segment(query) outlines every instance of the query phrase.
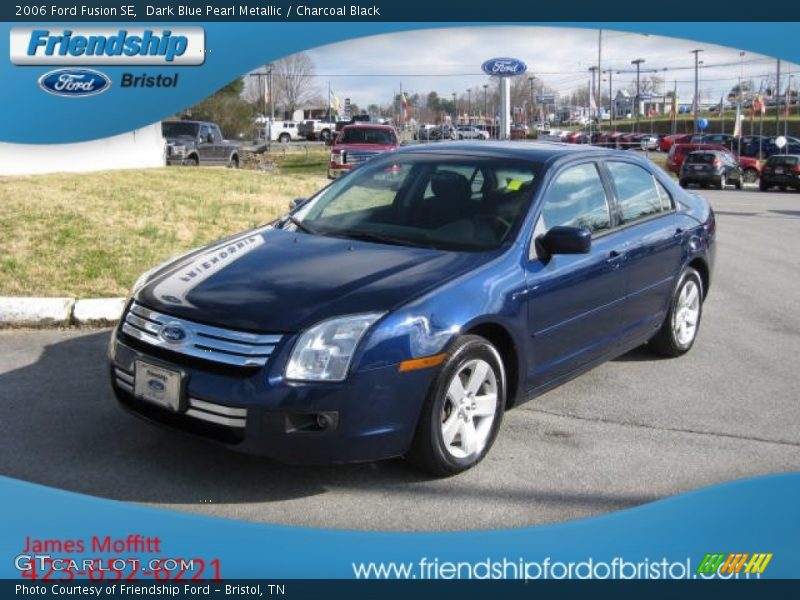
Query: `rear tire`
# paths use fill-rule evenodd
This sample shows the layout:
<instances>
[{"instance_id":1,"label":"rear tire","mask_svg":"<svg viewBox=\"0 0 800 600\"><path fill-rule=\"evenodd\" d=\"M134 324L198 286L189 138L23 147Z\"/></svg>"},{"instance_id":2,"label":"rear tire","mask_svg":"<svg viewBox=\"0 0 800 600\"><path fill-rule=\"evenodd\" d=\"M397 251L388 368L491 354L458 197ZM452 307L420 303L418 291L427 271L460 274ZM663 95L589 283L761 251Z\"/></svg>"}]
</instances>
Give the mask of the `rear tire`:
<instances>
[{"instance_id":1,"label":"rear tire","mask_svg":"<svg viewBox=\"0 0 800 600\"><path fill-rule=\"evenodd\" d=\"M421 412L414 439L407 459L418 468L439 477L450 476L473 467L485 457L496 438L501 424L506 398L505 372L499 353L485 338L472 335L465 335L457 339L448 352L447 357L431 387Z\"/></svg>"},{"instance_id":2,"label":"rear tire","mask_svg":"<svg viewBox=\"0 0 800 600\"><path fill-rule=\"evenodd\" d=\"M281 133L278 139L280 143L285 143L283 144L289 143L291 139L290 135L286 133Z\"/></svg>"},{"instance_id":3,"label":"rear tire","mask_svg":"<svg viewBox=\"0 0 800 600\"><path fill-rule=\"evenodd\" d=\"M736 189L739 190L743 189L742 188L742 183L741 179L737 180L736 180L734 184Z\"/></svg>"},{"instance_id":4,"label":"rear tire","mask_svg":"<svg viewBox=\"0 0 800 600\"><path fill-rule=\"evenodd\" d=\"M689 351L693 345L699 330L702 313L702 306L704 295L701 278L695 269L688 267L681 274L670 301L670 307L659 331L648 343L648 348L661 355L669 357L677 357Z\"/></svg>"},{"instance_id":5,"label":"rear tire","mask_svg":"<svg viewBox=\"0 0 800 600\"><path fill-rule=\"evenodd\" d=\"M229 161L228 167L234 169L238 169L240 165L239 163L239 159L238 155L232 155Z\"/></svg>"},{"instance_id":6,"label":"rear tire","mask_svg":"<svg viewBox=\"0 0 800 600\"><path fill-rule=\"evenodd\" d=\"M184 165L186 166L195 167L199 166L199 161L197 156L190 156L184 161Z\"/></svg>"},{"instance_id":7,"label":"rear tire","mask_svg":"<svg viewBox=\"0 0 800 600\"><path fill-rule=\"evenodd\" d=\"M755 183L758 179L758 171L754 168L749 168L744 171L743 175L743 179L745 183Z\"/></svg>"}]
</instances>

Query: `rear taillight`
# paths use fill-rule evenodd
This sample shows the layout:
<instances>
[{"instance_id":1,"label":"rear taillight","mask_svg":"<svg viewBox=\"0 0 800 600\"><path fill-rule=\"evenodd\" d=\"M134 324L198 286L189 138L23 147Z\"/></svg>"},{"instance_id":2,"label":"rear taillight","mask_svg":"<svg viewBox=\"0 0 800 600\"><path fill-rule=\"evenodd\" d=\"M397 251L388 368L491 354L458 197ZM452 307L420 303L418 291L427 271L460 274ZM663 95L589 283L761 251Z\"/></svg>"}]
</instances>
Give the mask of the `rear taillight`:
<instances>
[{"instance_id":1,"label":"rear taillight","mask_svg":"<svg viewBox=\"0 0 800 600\"><path fill-rule=\"evenodd\" d=\"M800 165L798 166L796 166L791 169L791 172L796 174L800 174Z\"/></svg>"},{"instance_id":2,"label":"rear taillight","mask_svg":"<svg viewBox=\"0 0 800 600\"><path fill-rule=\"evenodd\" d=\"M716 168L718 168L722 166L722 162L719 158L715 158L713 162L713 166Z\"/></svg>"}]
</instances>

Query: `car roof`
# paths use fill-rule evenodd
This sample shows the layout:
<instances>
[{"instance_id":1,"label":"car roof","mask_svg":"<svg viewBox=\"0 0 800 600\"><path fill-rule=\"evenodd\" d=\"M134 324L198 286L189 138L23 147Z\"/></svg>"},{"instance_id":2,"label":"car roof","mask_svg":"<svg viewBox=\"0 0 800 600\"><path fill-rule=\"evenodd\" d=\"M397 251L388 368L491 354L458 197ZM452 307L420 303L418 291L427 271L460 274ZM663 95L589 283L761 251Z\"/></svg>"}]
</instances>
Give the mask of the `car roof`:
<instances>
[{"instance_id":1,"label":"car roof","mask_svg":"<svg viewBox=\"0 0 800 600\"><path fill-rule=\"evenodd\" d=\"M432 145L410 145L402 147L398 152L411 153L491 157L496 158L512 158L536 162L545 162L569 157L584 156L613 157L632 157L631 153L620 150L601 148L595 146L546 141L525 142L503 141L491 141L469 142L448 142Z\"/></svg>"}]
</instances>

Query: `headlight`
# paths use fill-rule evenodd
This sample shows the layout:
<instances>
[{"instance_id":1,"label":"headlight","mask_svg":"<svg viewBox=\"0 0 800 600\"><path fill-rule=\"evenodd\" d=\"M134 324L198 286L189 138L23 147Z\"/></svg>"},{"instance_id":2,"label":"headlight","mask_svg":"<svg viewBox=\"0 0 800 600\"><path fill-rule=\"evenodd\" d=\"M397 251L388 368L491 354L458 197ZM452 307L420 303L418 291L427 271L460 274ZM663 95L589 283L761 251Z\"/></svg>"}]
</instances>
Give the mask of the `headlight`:
<instances>
[{"instance_id":1,"label":"headlight","mask_svg":"<svg viewBox=\"0 0 800 600\"><path fill-rule=\"evenodd\" d=\"M334 318L318 323L302 334L295 345L286 369L286 378L290 380L311 381L341 381L346 378L351 360L359 342L371 325L381 317L384 313L366 313Z\"/></svg>"}]
</instances>

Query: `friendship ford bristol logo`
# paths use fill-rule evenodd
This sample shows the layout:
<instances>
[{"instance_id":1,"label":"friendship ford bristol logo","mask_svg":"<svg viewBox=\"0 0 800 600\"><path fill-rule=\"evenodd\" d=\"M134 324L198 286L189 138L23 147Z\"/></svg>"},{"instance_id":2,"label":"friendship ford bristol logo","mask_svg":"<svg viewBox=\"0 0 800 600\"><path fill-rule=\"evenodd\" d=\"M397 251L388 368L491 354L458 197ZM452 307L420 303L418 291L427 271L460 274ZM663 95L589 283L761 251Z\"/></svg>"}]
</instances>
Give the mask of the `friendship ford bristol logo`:
<instances>
[{"instance_id":1,"label":"friendship ford bristol logo","mask_svg":"<svg viewBox=\"0 0 800 600\"><path fill-rule=\"evenodd\" d=\"M162 326L159 332L160 337L169 343L176 344L182 343L188 339L188 333L181 324L173 323L169 323Z\"/></svg>"},{"instance_id":2,"label":"friendship ford bristol logo","mask_svg":"<svg viewBox=\"0 0 800 600\"><path fill-rule=\"evenodd\" d=\"M97 95L107 90L111 85L111 80L103 73L91 69L75 68L59 69L46 73L39 78L38 85L44 91L52 95L68 97L84 97Z\"/></svg>"},{"instance_id":3,"label":"friendship ford bristol logo","mask_svg":"<svg viewBox=\"0 0 800 600\"><path fill-rule=\"evenodd\" d=\"M526 72L527 66L523 61L513 58L493 58L486 61L482 64L482 70L487 74L491 76L497 76L504 77L520 75Z\"/></svg>"}]
</instances>

